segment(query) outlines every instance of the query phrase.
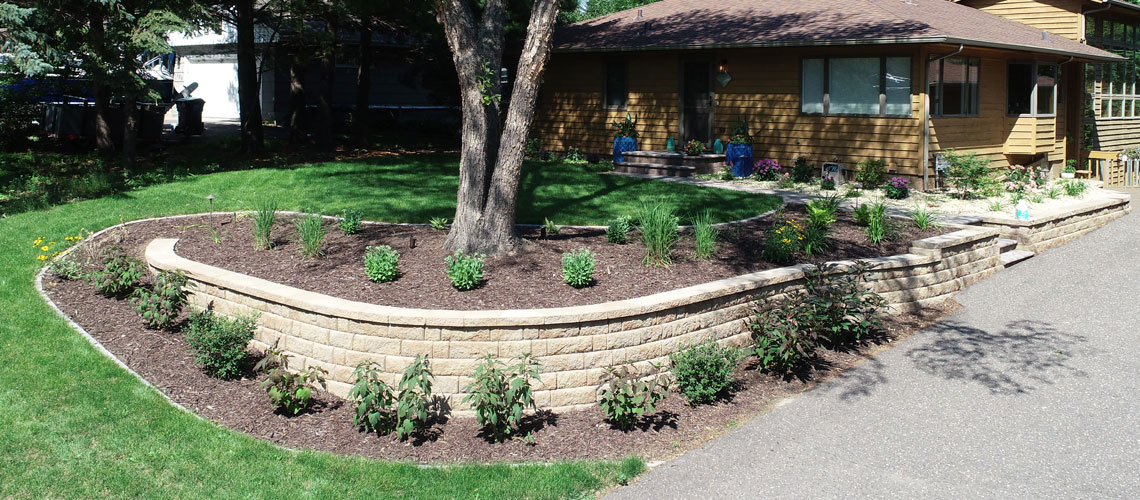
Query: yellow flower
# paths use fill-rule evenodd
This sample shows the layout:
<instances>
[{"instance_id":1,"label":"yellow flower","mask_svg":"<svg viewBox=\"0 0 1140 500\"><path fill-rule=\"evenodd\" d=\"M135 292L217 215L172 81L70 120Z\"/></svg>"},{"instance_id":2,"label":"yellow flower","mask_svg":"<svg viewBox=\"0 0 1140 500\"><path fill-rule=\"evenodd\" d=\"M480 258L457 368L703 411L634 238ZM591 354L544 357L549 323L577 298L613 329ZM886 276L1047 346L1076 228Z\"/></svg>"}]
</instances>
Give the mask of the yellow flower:
<instances>
[{"instance_id":1,"label":"yellow flower","mask_svg":"<svg viewBox=\"0 0 1140 500\"><path fill-rule=\"evenodd\" d=\"M790 243L790 240L788 239L782 239L783 243Z\"/></svg>"},{"instance_id":2,"label":"yellow flower","mask_svg":"<svg viewBox=\"0 0 1140 500\"><path fill-rule=\"evenodd\" d=\"M41 247L41 251L47 251L51 248L50 247L46 245Z\"/></svg>"},{"instance_id":3,"label":"yellow flower","mask_svg":"<svg viewBox=\"0 0 1140 500\"><path fill-rule=\"evenodd\" d=\"M38 255L38 260L43 261L47 259L48 258L44 255L40 255L39 257Z\"/></svg>"},{"instance_id":4,"label":"yellow flower","mask_svg":"<svg viewBox=\"0 0 1140 500\"><path fill-rule=\"evenodd\" d=\"M49 241L49 245L54 245L57 243L54 241L50 242Z\"/></svg>"}]
</instances>

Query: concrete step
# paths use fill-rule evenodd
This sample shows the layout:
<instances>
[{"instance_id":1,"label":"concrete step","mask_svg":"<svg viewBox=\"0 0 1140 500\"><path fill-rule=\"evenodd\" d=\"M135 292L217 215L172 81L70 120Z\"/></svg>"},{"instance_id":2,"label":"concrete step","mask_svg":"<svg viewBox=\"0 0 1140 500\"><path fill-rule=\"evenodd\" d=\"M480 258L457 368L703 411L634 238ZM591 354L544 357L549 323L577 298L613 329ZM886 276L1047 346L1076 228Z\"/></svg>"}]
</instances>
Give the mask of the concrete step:
<instances>
[{"instance_id":1,"label":"concrete step","mask_svg":"<svg viewBox=\"0 0 1140 500\"><path fill-rule=\"evenodd\" d=\"M1031 258L1037 255L1033 252L1025 250L1010 250L1012 251L1005 252L1001 254L1002 265L1007 268Z\"/></svg>"},{"instance_id":2,"label":"concrete step","mask_svg":"<svg viewBox=\"0 0 1140 500\"><path fill-rule=\"evenodd\" d=\"M998 241L998 245L1001 253L1005 253L1016 250L1017 245L1017 241L1011 239L1000 238Z\"/></svg>"},{"instance_id":3,"label":"concrete step","mask_svg":"<svg viewBox=\"0 0 1140 500\"><path fill-rule=\"evenodd\" d=\"M665 165L637 162L619 162L614 165L614 172L648 175L679 177L691 177L697 173L697 168L691 166L673 165Z\"/></svg>"},{"instance_id":4,"label":"concrete step","mask_svg":"<svg viewBox=\"0 0 1140 500\"><path fill-rule=\"evenodd\" d=\"M705 154L698 156L688 156L682 153L665 151L631 151L623 154L626 163L650 164L668 166L683 166L696 168L696 173L707 174L719 172L725 162L725 155Z\"/></svg>"}]
</instances>

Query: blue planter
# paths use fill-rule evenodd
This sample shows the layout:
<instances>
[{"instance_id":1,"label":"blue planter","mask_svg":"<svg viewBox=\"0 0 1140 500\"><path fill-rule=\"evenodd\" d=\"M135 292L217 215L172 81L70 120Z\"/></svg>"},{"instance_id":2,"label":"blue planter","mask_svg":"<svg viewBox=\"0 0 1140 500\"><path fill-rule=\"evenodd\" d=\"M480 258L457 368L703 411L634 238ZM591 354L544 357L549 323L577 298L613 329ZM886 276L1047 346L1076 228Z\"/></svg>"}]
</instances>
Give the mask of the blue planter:
<instances>
[{"instance_id":1,"label":"blue planter","mask_svg":"<svg viewBox=\"0 0 1140 500\"><path fill-rule=\"evenodd\" d=\"M731 173L737 177L747 177L751 175L754 163L752 146L747 144L736 144L728 143L726 149L726 163L731 166Z\"/></svg>"},{"instance_id":2,"label":"blue planter","mask_svg":"<svg viewBox=\"0 0 1140 500\"><path fill-rule=\"evenodd\" d=\"M624 162L624 153L637 150L637 143L635 137L615 137L613 145L613 160L615 163Z\"/></svg>"}]
</instances>

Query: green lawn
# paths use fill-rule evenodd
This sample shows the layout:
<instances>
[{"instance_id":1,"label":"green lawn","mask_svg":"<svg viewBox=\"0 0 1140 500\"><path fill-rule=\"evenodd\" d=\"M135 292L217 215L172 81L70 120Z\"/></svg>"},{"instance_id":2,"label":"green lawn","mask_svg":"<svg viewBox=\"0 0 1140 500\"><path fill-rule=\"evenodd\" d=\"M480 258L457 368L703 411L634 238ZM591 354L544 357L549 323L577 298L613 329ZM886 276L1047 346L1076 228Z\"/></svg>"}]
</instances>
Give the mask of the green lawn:
<instances>
[{"instance_id":1,"label":"green lawn","mask_svg":"<svg viewBox=\"0 0 1140 500\"><path fill-rule=\"evenodd\" d=\"M550 465L472 465L432 468L336 456L318 452L294 452L209 424L178 410L94 350L42 301L31 284L38 267L32 242L38 235L58 240L81 229L98 230L123 220L207 210L205 195L216 194L215 208L220 211L252 208L255 199L274 197L283 209L303 209L334 213L346 208L361 209L369 220L420 222L434 216L452 216L456 181L455 157L415 156L211 174L97 199L0 219L0 361L0 498L360 498L576 498L615 483L620 473L632 477L643 469L642 461L561 463ZM708 208L719 221L763 213L780 203L777 198L589 173L582 166L528 165L519 212L520 222L541 222L545 216L564 224L601 223L653 199L672 199L682 214Z\"/></svg>"}]
</instances>

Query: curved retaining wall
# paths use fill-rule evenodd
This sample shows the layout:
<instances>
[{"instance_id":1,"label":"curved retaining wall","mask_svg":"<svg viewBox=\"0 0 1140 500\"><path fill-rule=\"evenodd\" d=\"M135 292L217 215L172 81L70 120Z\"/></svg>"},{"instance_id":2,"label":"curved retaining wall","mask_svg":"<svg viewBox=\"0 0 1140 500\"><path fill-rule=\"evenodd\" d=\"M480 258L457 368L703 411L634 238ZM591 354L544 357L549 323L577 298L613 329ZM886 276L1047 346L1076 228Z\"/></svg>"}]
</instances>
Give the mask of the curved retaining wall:
<instances>
[{"instance_id":1,"label":"curved retaining wall","mask_svg":"<svg viewBox=\"0 0 1140 500\"><path fill-rule=\"evenodd\" d=\"M254 347L262 349L275 342L294 357L294 367L318 366L328 371L329 391L344 398L351 388L353 367L365 359L379 363L388 382L394 383L416 355L429 355L435 377L434 392L446 398L458 415L469 412L459 401L479 358L487 354L510 358L529 351L542 363L541 383L534 394L539 408L562 410L592 406L606 369L630 362L642 368L651 363L668 363L668 355L685 345L710 339L738 345L748 343L749 333L744 320L754 308L754 301L771 293L778 295L802 286L802 266L775 269L628 300L586 306L531 310L463 311L409 309L366 304L293 288L185 259L175 254L176 239L157 239L146 247L146 260L154 270L183 270L193 283L191 305L200 308L212 302L216 311L227 314L260 312ZM956 232L915 242L910 253L877 259L874 286L901 312L942 302L958 290L1001 269L996 229L956 226Z\"/></svg>"},{"instance_id":2,"label":"curved retaining wall","mask_svg":"<svg viewBox=\"0 0 1140 500\"><path fill-rule=\"evenodd\" d=\"M1047 249L1067 243L1114 220L1131 212L1130 195L1119 194L1108 199L1086 201L1064 211L1037 217L1024 221L986 216L978 216L978 225L1000 229L1002 237L1017 241L1017 249L1039 253Z\"/></svg>"}]
</instances>

